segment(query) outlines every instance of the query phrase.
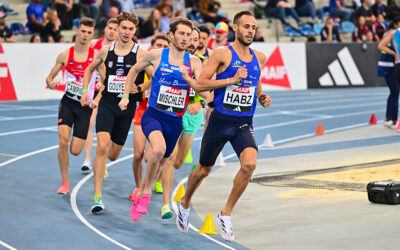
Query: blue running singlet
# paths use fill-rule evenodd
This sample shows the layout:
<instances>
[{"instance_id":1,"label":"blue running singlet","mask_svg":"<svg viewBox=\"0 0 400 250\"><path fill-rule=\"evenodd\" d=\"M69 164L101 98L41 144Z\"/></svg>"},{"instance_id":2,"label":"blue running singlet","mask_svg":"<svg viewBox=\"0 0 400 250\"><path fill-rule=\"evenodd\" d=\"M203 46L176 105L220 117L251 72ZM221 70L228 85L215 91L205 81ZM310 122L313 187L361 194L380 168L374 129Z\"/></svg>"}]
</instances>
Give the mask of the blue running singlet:
<instances>
[{"instance_id":1,"label":"blue running singlet","mask_svg":"<svg viewBox=\"0 0 400 250\"><path fill-rule=\"evenodd\" d=\"M242 79L240 83L239 83L214 90L214 103L216 110L224 114L234 116L253 116L255 111L257 98L256 97L257 90L260 74L260 69L258 60L253 50L251 48L250 50L253 56L252 61L247 63L241 60L230 44L228 47L232 54L231 62L224 72L217 74L216 80L225 79L233 77L238 69L245 65L249 74L246 79Z\"/></svg>"}]
</instances>

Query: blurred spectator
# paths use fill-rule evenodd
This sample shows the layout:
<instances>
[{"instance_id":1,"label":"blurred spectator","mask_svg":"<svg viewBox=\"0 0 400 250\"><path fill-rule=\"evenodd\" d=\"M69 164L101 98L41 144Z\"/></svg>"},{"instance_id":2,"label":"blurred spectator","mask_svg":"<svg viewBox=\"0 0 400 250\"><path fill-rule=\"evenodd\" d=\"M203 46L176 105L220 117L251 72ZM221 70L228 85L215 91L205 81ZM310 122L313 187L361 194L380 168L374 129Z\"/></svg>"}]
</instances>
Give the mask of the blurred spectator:
<instances>
[{"instance_id":1,"label":"blurred spectator","mask_svg":"<svg viewBox=\"0 0 400 250\"><path fill-rule=\"evenodd\" d=\"M255 36L253 41L256 42L264 42L264 39L262 35L262 31L260 27L256 27Z\"/></svg>"},{"instance_id":2,"label":"blurred spectator","mask_svg":"<svg viewBox=\"0 0 400 250\"><path fill-rule=\"evenodd\" d=\"M221 5L220 3L212 0L200 0L199 3L199 11L201 16L205 22L211 22L215 24L216 24L221 21L226 19L227 18L218 15L217 12Z\"/></svg>"},{"instance_id":3,"label":"blurred spectator","mask_svg":"<svg viewBox=\"0 0 400 250\"><path fill-rule=\"evenodd\" d=\"M121 11L122 7L118 0L103 0L103 2L99 9L98 16L97 14L96 21L96 28L98 28L102 31L105 27L109 18L113 18L117 16Z\"/></svg>"},{"instance_id":4,"label":"blurred spectator","mask_svg":"<svg viewBox=\"0 0 400 250\"><path fill-rule=\"evenodd\" d=\"M312 17L312 18L315 22L316 18L316 13L321 21L323 20L324 13L321 9L317 9L316 11L314 4L312 0L296 0L295 3L295 9L299 16L304 17Z\"/></svg>"},{"instance_id":5,"label":"blurred spectator","mask_svg":"<svg viewBox=\"0 0 400 250\"><path fill-rule=\"evenodd\" d=\"M63 30L69 30L72 28L73 12L72 13L73 5L73 0L53 0L53 3L52 8L54 8L57 12L58 16L61 21L61 24L60 29Z\"/></svg>"},{"instance_id":6,"label":"blurred spectator","mask_svg":"<svg viewBox=\"0 0 400 250\"><path fill-rule=\"evenodd\" d=\"M268 0L267 4L265 7L264 11L266 16L272 16L276 18L279 18L282 22L286 22L286 16L292 16L300 26L300 19L298 14L291 4L286 1L288 0Z\"/></svg>"},{"instance_id":7,"label":"blurred spectator","mask_svg":"<svg viewBox=\"0 0 400 250\"><path fill-rule=\"evenodd\" d=\"M39 34L35 33L31 36L30 41L30 43L41 43L41 38Z\"/></svg>"},{"instance_id":8,"label":"blurred spectator","mask_svg":"<svg viewBox=\"0 0 400 250\"><path fill-rule=\"evenodd\" d=\"M377 14L382 14L385 19L387 15L387 9L386 4L385 6L382 2L382 0L376 0L375 4L371 6L374 15L377 16L379 15Z\"/></svg>"},{"instance_id":9,"label":"blurred spectator","mask_svg":"<svg viewBox=\"0 0 400 250\"><path fill-rule=\"evenodd\" d=\"M329 8L331 16L337 16L343 20L353 22L354 20L354 10L346 7L346 0L330 0Z\"/></svg>"},{"instance_id":10,"label":"blurred spectator","mask_svg":"<svg viewBox=\"0 0 400 250\"><path fill-rule=\"evenodd\" d=\"M161 32L165 32L164 33L169 31L169 26L174 15L173 10L171 6L164 6L164 7L161 12L160 23L161 28Z\"/></svg>"},{"instance_id":11,"label":"blurred spectator","mask_svg":"<svg viewBox=\"0 0 400 250\"><path fill-rule=\"evenodd\" d=\"M42 39L43 39L49 35L50 35L56 40L58 40L61 35L60 28L61 23L60 20L57 15L57 11L53 9L48 9L47 13L47 17L46 17L48 21L41 35Z\"/></svg>"},{"instance_id":12,"label":"blurred spectator","mask_svg":"<svg viewBox=\"0 0 400 250\"><path fill-rule=\"evenodd\" d=\"M320 33L321 37L321 41L330 42L343 42L343 40L336 26L335 25L334 20L332 17L328 17L325 22L325 26L324 27L321 31Z\"/></svg>"},{"instance_id":13,"label":"blurred spectator","mask_svg":"<svg viewBox=\"0 0 400 250\"><path fill-rule=\"evenodd\" d=\"M384 18L382 14L378 14L376 20L376 22L371 25L371 28L374 34L374 40L376 41L380 41L383 37L384 33L388 30L388 28L385 22Z\"/></svg>"},{"instance_id":14,"label":"blurred spectator","mask_svg":"<svg viewBox=\"0 0 400 250\"><path fill-rule=\"evenodd\" d=\"M82 8L84 12L89 12L89 15L86 14L85 16L89 16L94 19L95 19L99 10L99 6L97 5L97 1L95 0L81 0L82 2Z\"/></svg>"},{"instance_id":15,"label":"blurred spectator","mask_svg":"<svg viewBox=\"0 0 400 250\"><path fill-rule=\"evenodd\" d=\"M215 30L216 35L215 38L213 38L209 39L209 44L208 42L207 48L209 48L213 50L219 47L226 46L228 45L227 39L229 28L229 27L226 23L222 22L221 22L217 24Z\"/></svg>"},{"instance_id":16,"label":"blurred spectator","mask_svg":"<svg viewBox=\"0 0 400 250\"><path fill-rule=\"evenodd\" d=\"M173 12L176 10L173 9L172 0L163 0L159 2L155 7L156 9L160 11L160 14L164 8L164 7L169 6L171 7Z\"/></svg>"},{"instance_id":17,"label":"blurred spectator","mask_svg":"<svg viewBox=\"0 0 400 250\"><path fill-rule=\"evenodd\" d=\"M396 4L395 0L388 0L387 13L387 19L391 21L394 20L395 17L400 16L400 7Z\"/></svg>"},{"instance_id":18,"label":"blurred spectator","mask_svg":"<svg viewBox=\"0 0 400 250\"><path fill-rule=\"evenodd\" d=\"M361 16L363 16L364 17L366 22L371 23L371 22L375 22L375 17L373 14L373 12L371 6L371 0L363 0L363 3L361 7L357 9L356 13L355 14L356 19L357 19Z\"/></svg>"},{"instance_id":19,"label":"blurred spectator","mask_svg":"<svg viewBox=\"0 0 400 250\"><path fill-rule=\"evenodd\" d=\"M99 17L98 15L98 20L96 22L97 28L98 28L102 31L103 31L107 24L107 21L111 18L117 18L119 14L119 11L117 7L113 6L111 6L107 15L107 16L108 17L104 16Z\"/></svg>"},{"instance_id":20,"label":"blurred spectator","mask_svg":"<svg viewBox=\"0 0 400 250\"><path fill-rule=\"evenodd\" d=\"M178 16L182 17L186 17L186 16L183 11L177 11L174 15L174 17L178 17Z\"/></svg>"},{"instance_id":21,"label":"blurred spectator","mask_svg":"<svg viewBox=\"0 0 400 250\"><path fill-rule=\"evenodd\" d=\"M132 12L134 10L134 6L133 1L135 0L119 0L119 2L121 6L122 10L129 11L127 12Z\"/></svg>"},{"instance_id":22,"label":"blurred spectator","mask_svg":"<svg viewBox=\"0 0 400 250\"><path fill-rule=\"evenodd\" d=\"M373 34L372 30L368 30L366 36L366 42L373 42L374 40L374 32Z\"/></svg>"},{"instance_id":23,"label":"blurred spectator","mask_svg":"<svg viewBox=\"0 0 400 250\"><path fill-rule=\"evenodd\" d=\"M186 13L185 0L172 0L172 3L173 11L176 13L180 11L183 13L183 16L186 16Z\"/></svg>"},{"instance_id":24,"label":"blurred spectator","mask_svg":"<svg viewBox=\"0 0 400 250\"><path fill-rule=\"evenodd\" d=\"M47 43L54 43L55 41L53 36L49 35L48 35L44 38L44 42Z\"/></svg>"},{"instance_id":25,"label":"blurred spectator","mask_svg":"<svg viewBox=\"0 0 400 250\"><path fill-rule=\"evenodd\" d=\"M0 11L0 43L7 42L17 42L17 38L16 36L12 34L12 32L6 25L5 18L6 20L6 15L5 13Z\"/></svg>"},{"instance_id":26,"label":"blurred spectator","mask_svg":"<svg viewBox=\"0 0 400 250\"><path fill-rule=\"evenodd\" d=\"M200 33L199 44L197 49L197 53L202 55L207 59L208 59L211 52L207 47L210 35L211 34L209 29L205 26L199 26Z\"/></svg>"},{"instance_id":27,"label":"blurred spectator","mask_svg":"<svg viewBox=\"0 0 400 250\"><path fill-rule=\"evenodd\" d=\"M215 38L215 24L211 23L212 22L207 22L206 25L207 28L209 29L210 33L209 37L211 38Z\"/></svg>"},{"instance_id":28,"label":"blurred spectator","mask_svg":"<svg viewBox=\"0 0 400 250\"><path fill-rule=\"evenodd\" d=\"M362 16L361 15L358 19L357 24L354 31L353 36L353 41L360 42L365 42L367 37L366 36L369 30L368 26L365 23L365 18Z\"/></svg>"},{"instance_id":29,"label":"blurred spectator","mask_svg":"<svg viewBox=\"0 0 400 250\"><path fill-rule=\"evenodd\" d=\"M161 30L160 19L160 13L158 9L153 9L148 19L141 25L140 26L139 30L139 34L142 39L150 37L154 35L155 33L160 31Z\"/></svg>"},{"instance_id":30,"label":"blurred spectator","mask_svg":"<svg viewBox=\"0 0 400 250\"><path fill-rule=\"evenodd\" d=\"M26 11L27 15L28 23L27 21L27 26L30 30L35 32L42 33L42 32L44 28L44 18L45 8L40 2L40 0L32 0L30 4L28 6Z\"/></svg>"}]
</instances>

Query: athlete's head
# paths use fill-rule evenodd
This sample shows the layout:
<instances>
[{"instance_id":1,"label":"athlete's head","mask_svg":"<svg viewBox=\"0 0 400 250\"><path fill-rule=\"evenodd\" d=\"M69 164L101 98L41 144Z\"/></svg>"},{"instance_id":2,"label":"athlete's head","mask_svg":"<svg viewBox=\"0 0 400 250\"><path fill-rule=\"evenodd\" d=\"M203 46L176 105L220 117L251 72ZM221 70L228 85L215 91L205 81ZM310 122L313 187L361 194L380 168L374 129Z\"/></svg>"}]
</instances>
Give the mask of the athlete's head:
<instances>
[{"instance_id":1,"label":"athlete's head","mask_svg":"<svg viewBox=\"0 0 400 250\"><path fill-rule=\"evenodd\" d=\"M193 26L192 22L188 19L183 17L176 17L173 22L170 23L170 28L169 32L170 40L173 46L180 51L182 51L186 50L193 30Z\"/></svg>"},{"instance_id":2,"label":"athlete's head","mask_svg":"<svg viewBox=\"0 0 400 250\"><path fill-rule=\"evenodd\" d=\"M198 49L201 50L205 47L207 46L209 37L210 35L210 30L205 26L201 26L199 27L200 33L200 35Z\"/></svg>"},{"instance_id":3,"label":"athlete's head","mask_svg":"<svg viewBox=\"0 0 400 250\"><path fill-rule=\"evenodd\" d=\"M195 27L194 28L192 32L188 48L187 47L187 52L188 52L193 55L196 51L198 47L199 43L200 32L199 28Z\"/></svg>"},{"instance_id":4,"label":"athlete's head","mask_svg":"<svg viewBox=\"0 0 400 250\"><path fill-rule=\"evenodd\" d=\"M132 40L136 31L136 28L139 22L137 16L132 12L130 13L126 11L122 11L117 18L118 24L118 31L119 41L126 43Z\"/></svg>"},{"instance_id":5,"label":"athlete's head","mask_svg":"<svg viewBox=\"0 0 400 250\"><path fill-rule=\"evenodd\" d=\"M396 29L400 27L400 16L395 16L393 19L392 23L393 27L394 28Z\"/></svg>"},{"instance_id":6,"label":"athlete's head","mask_svg":"<svg viewBox=\"0 0 400 250\"><path fill-rule=\"evenodd\" d=\"M104 30L104 33L105 39L109 41L110 42L115 41L118 34L118 22L116 18L110 18L107 22L107 24Z\"/></svg>"},{"instance_id":7,"label":"athlete's head","mask_svg":"<svg viewBox=\"0 0 400 250\"><path fill-rule=\"evenodd\" d=\"M216 34L215 39L216 42L218 43L222 43L227 38L229 30L229 26L224 22L219 22L216 26L214 30Z\"/></svg>"},{"instance_id":8,"label":"athlete's head","mask_svg":"<svg viewBox=\"0 0 400 250\"><path fill-rule=\"evenodd\" d=\"M158 34L160 35L156 35L151 41L151 49L169 48L169 40L167 36L163 34Z\"/></svg>"},{"instance_id":9,"label":"athlete's head","mask_svg":"<svg viewBox=\"0 0 400 250\"><path fill-rule=\"evenodd\" d=\"M80 45L85 45L89 43L89 42L92 38L94 32L95 22L93 19L86 17L82 17L80 20L80 21L76 30L76 42L82 44Z\"/></svg>"},{"instance_id":10,"label":"athlete's head","mask_svg":"<svg viewBox=\"0 0 400 250\"><path fill-rule=\"evenodd\" d=\"M246 10L238 13L234 16L233 29L235 33L236 37L236 41L237 39L241 44L245 46L249 46L253 41L256 29L256 23L254 15L251 11Z\"/></svg>"}]
</instances>

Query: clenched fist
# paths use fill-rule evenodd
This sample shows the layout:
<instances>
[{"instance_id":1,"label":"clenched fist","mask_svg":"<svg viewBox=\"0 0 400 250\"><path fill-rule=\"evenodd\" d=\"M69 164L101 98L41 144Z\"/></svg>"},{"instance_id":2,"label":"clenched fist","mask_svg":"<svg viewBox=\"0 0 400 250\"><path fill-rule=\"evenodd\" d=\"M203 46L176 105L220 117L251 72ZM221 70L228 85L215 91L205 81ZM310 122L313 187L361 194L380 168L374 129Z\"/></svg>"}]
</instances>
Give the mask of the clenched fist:
<instances>
[{"instance_id":1,"label":"clenched fist","mask_svg":"<svg viewBox=\"0 0 400 250\"><path fill-rule=\"evenodd\" d=\"M258 98L259 102L264 108L272 106L271 105L271 97L265 94L261 94Z\"/></svg>"}]
</instances>

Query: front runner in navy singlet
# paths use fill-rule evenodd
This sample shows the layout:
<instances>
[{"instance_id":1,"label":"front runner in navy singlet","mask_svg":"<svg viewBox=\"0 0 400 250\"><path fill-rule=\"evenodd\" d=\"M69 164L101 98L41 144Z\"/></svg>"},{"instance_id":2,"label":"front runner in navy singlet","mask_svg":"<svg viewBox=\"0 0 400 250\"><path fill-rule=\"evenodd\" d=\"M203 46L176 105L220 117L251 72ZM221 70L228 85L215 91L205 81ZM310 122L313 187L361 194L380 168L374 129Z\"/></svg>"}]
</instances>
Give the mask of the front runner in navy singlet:
<instances>
[{"instance_id":1,"label":"front runner in navy singlet","mask_svg":"<svg viewBox=\"0 0 400 250\"><path fill-rule=\"evenodd\" d=\"M225 206L218 216L218 221L222 228L221 236L226 240L232 241L234 238L230 216L234 206L244 191L256 166L257 158L257 145L253 134L252 119L255 111L257 96L260 103L263 107L270 107L270 97L262 93L260 78L261 66L265 64L266 56L262 53L249 48L255 35L256 23L253 13L249 11L241 11L235 15L233 27L236 38L232 45L214 50L197 83L199 89L203 88L214 89L214 101L215 109L211 115L208 126L203 136L200 155L200 162L194 171L190 172L186 193L179 206L179 213L176 220L177 227L180 231L187 232L189 220L190 202L195 191L202 181L210 172L218 156L225 144L229 141L240 159L241 167L235 178L232 190ZM217 73L216 80L210 80L215 73Z\"/></svg>"},{"instance_id":2,"label":"front runner in navy singlet","mask_svg":"<svg viewBox=\"0 0 400 250\"><path fill-rule=\"evenodd\" d=\"M72 155L78 156L81 152L84 146L87 137L92 109L89 107L81 107L80 102L84 71L93 60L97 53L88 45L93 35L95 22L92 19L84 17L80 21L76 30L76 36L75 45L59 54L55 65L46 79L47 86L52 89L57 87L58 83L52 81L63 66L66 66L66 90L59 107L58 124L59 142L58 157L63 183L57 191L59 193L65 194L69 192L70 183L68 177L68 168L69 162L68 145ZM73 136L70 145L69 144L72 127L73 127Z\"/></svg>"},{"instance_id":3,"label":"front runner in navy singlet","mask_svg":"<svg viewBox=\"0 0 400 250\"><path fill-rule=\"evenodd\" d=\"M174 148L182 130L182 118L189 100L189 93L192 86L196 90L196 84L192 77L193 74L198 77L202 68L199 58L190 55L186 51L193 29L193 25L191 21L185 18L176 18L170 25L170 29L169 34L171 42L171 47L163 49L153 49L136 65L130 71L126 83L124 94L129 93L130 89L137 86L130 86L138 73L146 67L152 65L155 72L152 81L151 92L149 100L149 106L143 115L141 122L143 132L148 139L152 149L152 153L147 165L145 179L131 209L131 216L134 221L139 220L142 213L148 213L148 206L150 199L152 183L154 182L160 166L164 165ZM129 102L129 98L123 97L120 103L121 110L125 110ZM209 93L204 93L206 98Z\"/></svg>"}]
</instances>

